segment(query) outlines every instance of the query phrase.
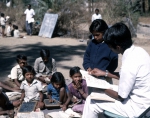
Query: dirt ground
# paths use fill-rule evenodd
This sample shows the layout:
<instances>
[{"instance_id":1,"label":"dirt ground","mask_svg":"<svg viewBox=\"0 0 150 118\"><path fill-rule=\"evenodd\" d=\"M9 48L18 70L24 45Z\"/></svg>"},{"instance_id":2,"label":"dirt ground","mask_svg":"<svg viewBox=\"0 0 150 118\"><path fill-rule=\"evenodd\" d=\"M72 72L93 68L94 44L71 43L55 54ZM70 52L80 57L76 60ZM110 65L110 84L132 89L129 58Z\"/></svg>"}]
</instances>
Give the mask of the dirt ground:
<instances>
[{"instance_id":1,"label":"dirt ground","mask_svg":"<svg viewBox=\"0 0 150 118\"><path fill-rule=\"evenodd\" d=\"M57 65L57 71L62 72L65 78L68 79L69 79L69 69L74 66L78 66L82 69L83 69L82 65L83 61L83 57L85 50L87 46L87 40L83 40L81 43L79 39L70 38L66 38L58 37L50 39L51 38L46 38L35 36L26 36L26 38L12 38L14 37L4 38L0 37L0 66L1 64L0 71L0 80L5 80L10 73L11 68L16 64L16 60L15 59L16 55L21 54L25 54L28 58L28 63L33 66L34 64L35 59L40 56L39 55L40 49L44 48L48 48L51 52L51 56L56 59ZM150 55L150 50L149 43L150 45L150 40L146 39L142 39L136 38L134 40L133 38L135 45L136 45L143 47ZM119 55L119 65L116 71L118 71L121 65L121 55ZM114 84L117 84L118 82L114 80Z\"/></svg>"}]
</instances>

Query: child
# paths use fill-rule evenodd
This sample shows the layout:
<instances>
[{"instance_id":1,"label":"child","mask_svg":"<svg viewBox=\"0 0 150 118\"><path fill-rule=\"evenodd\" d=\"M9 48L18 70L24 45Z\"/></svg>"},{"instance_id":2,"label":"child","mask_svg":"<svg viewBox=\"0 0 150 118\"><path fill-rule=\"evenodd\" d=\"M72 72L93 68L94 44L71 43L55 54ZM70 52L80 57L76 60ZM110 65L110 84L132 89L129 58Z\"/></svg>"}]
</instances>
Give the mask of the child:
<instances>
[{"instance_id":1,"label":"child","mask_svg":"<svg viewBox=\"0 0 150 118\"><path fill-rule=\"evenodd\" d=\"M12 28L12 24L13 23L9 22L9 26L7 28L7 36L10 37L11 35Z\"/></svg>"},{"instance_id":2,"label":"child","mask_svg":"<svg viewBox=\"0 0 150 118\"><path fill-rule=\"evenodd\" d=\"M2 37L6 36L5 35L5 31L6 19L3 17L5 16L4 13L1 13L0 24L1 22L2 32Z\"/></svg>"},{"instance_id":3,"label":"child","mask_svg":"<svg viewBox=\"0 0 150 118\"><path fill-rule=\"evenodd\" d=\"M83 78L82 80L82 76L80 72L80 68L78 67L74 67L70 69L70 76L72 79L72 83L69 84L68 87L71 94L71 97L73 98L74 95L77 99L72 99L72 101L74 103L76 103L79 99L83 100L81 102L81 104L79 104L75 105L72 109L73 109L73 111L81 113L83 112L84 104L85 101L88 95L87 92L88 94L86 82Z\"/></svg>"},{"instance_id":4,"label":"child","mask_svg":"<svg viewBox=\"0 0 150 118\"><path fill-rule=\"evenodd\" d=\"M23 55L17 55L16 60L18 64L12 68L11 73L9 76L11 79L12 80L14 81L14 85L9 85L13 87L18 87L19 90L21 83L24 79L23 75L22 74L22 68L27 65L27 57ZM8 84L10 83L5 83Z\"/></svg>"},{"instance_id":5,"label":"child","mask_svg":"<svg viewBox=\"0 0 150 118\"><path fill-rule=\"evenodd\" d=\"M17 38L24 38L24 36L20 35L20 33L18 29L18 26L13 27L15 28L14 33L14 37Z\"/></svg>"},{"instance_id":6,"label":"child","mask_svg":"<svg viewBox=\"0 0 150 118\"><path fill-rule=\"evenodd\" d=\"M11 118L14 118L14 107L15 107L19 106L20 102L18 101L12 101L14 102L9 101L9 100L5 93L2 92L2 88L0 86L0 116L3 115L7 115Z\"/></svg>"},{"instance_id":7,"label":"child","mask_svg":"<svg viewBox=\"0 0 150 118\"><path fill-rule=\"evenodd\" d=\"M42 49L40 52L40 57L35 60L34 67L36 74L36 78L37 76L38 80L40 80L43 84L51 82L50 81L52 75L54 75L52 74L56 72L56 64L55 59L51 58L50 55L50 51L47 49Z\"/></svg>"},{"instance_id":8,"label":"child","mask_svg":"<svg viewBox=\"0 0 150 118\"><path fill-rule=\"evenodd\" d=\"M117 68L118 64L118 55L111 50L105 42L104 44L103 36L105 32L108 28L108 27L105 21L101 19L97 19L93 21L89 29L92 34L94 37L94 38L89 44L84 55L83 64L84 69L88 71L89 73L92 69L97 68L103 70L107 70L111 72L112 72ZM107 75L103 77L100 78L105 79L106 79ZM110 81L112 81L111 79Z\"/></svg>"},{"instance_id":9,"label":"child","mask_svg":"<svg viewBox=\"0 0 150 118\"><path fill-rule=\"evenodd\" d=\"M101 13L100 15L99 13L99 9L95 9L95 14L92 15L92 22L97 19L102 19Z\"/></svg>"},{"instance_id":10,"label":"child","mask_svg":"<svg viewBox=\"0 0 150 118\"><path fill-rule=\"evenodd\" d=\"M47 88L49 101L52 102L55 100L59 101L61 103L60 108L61 106L63 111L64 111L66 110L69 103L71 99L70 94L68 90L68 87L66 86L64 76L63 77L62 73L58 72L55 72L52 76L51 80L51 84L49 84Z\"/></svg>"},{"instance_id":11,"label":"child","mask_svg":"<svg viewBox=\"0 0 150 118\"><path fill-rule=\"evenodd\" d=\"M13 29L11 31L11 36L14 37L14 32L16 25L13 25Z\"/></svg>"},{"instance_id":12,"label":"child","mask_svg":"<svg viewBox=\"0 0 150 118\"><path fill-rule=\"evenodd\" d=\"M112 89L107 89L103 90L104 93L115 99L115 102L100 101L96 100L91 100L88 96L85 103L85 105L82 118L98 118L99 114L103 112L103 111L107 111L118 115L121 115L117 117L132 118L141 118L139 117L150 105L150 84L149 86L150 80L150 57L148 53L143 49L139 47L134 46L131 38L131 34L130 31L126 25L122 23L116 23L107 30L104 36L104 40L109 46L113 51L119 54L122 54L122 65L120 71L120 76L117 77L117 76L112 73L108 73L108 76L114 78L119 79L119 83L117 91L116 92L114 88L112 85ZM95 69L90 73L93 75L97 76L101 76L105 75L105 71L99 70L100 69ZM147 115L149 114L147 111ZM140 116L143 117L145 116Z\"/></svg>"},{"instance_id":13,"label":"child","mask_svg":"<svg viewBox=\"0 0 150 118\"><path fill-rule=\"evenodd\" d=\"M21 104L24 100L25 102L34 101L38 101L36 108L36 109L40 108L41 110L44 106L44 103L42 102L43 100L42 85L41 82L35 79L34 80L35 74L35 72L33 67L31 66L27 66L23 67L23 75L25 78L25 79L22 83L20 87L21 91L22 89L21 100L20 98Z\"/></svg>"}]
</instances>

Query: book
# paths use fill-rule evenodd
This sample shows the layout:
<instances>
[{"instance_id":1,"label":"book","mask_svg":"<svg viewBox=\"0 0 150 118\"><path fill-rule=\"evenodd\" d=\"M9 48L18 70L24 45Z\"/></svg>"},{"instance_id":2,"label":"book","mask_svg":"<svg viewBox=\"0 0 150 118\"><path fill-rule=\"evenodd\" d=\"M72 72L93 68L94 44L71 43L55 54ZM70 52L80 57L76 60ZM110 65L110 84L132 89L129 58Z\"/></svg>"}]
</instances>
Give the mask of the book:
<instances>
[{"instance_id":1,"label":"book","mask_svg":"<svg viewBox=\"0 0 150 118\"><path fill-rule=\"evenodd\" d=\"M110 84L105 80L99 79L91 75L89 75L87 71L81 70L80 71L82 75L83 79L85 79L88 87L91 87L105 89L111 89L112 88Z\"/></svg>"},{"instance_id":2,"label":"book","mask_svg":"<svg viewBox=\"0 0 150 118\"><path fill-rule=\"evenodd\" d=\"M100 100L104 101L115 102L115 99L107 95L103 92L104 93L100 92L100 93L93 92L90 94L90 98L96 100Z\"/></svg>"},{"instance_id":3,"label":"book","mask_svg":"<svg viewBox=\"0 0 150 118\"><path fill-rule=\"evenodd\" d=\"M115 91L119 91L117 89L119 88L115 85L109 84L106 80L100 79L88 74L88 72L83 70L80 70L80 71L82 75L83 79L85 79L87 84L88 89L88 93L91 99L98 100L106 101L111 102L115 102L115 99L111 97L104 93L103 89L111 89Z\"/></svg>"},{"instance_id":4,"label":"book","mask_svg":"<svg viewBox=\"0 0 150 118\"><path fill-rule=\"evenodd\" d=\"M75 112L70 108L69 107L66 111L62 111L62 110L55 112L56 111L46 114L49 116L53 118L81 118L81 115Z\"/></svg>"}]
</instances>

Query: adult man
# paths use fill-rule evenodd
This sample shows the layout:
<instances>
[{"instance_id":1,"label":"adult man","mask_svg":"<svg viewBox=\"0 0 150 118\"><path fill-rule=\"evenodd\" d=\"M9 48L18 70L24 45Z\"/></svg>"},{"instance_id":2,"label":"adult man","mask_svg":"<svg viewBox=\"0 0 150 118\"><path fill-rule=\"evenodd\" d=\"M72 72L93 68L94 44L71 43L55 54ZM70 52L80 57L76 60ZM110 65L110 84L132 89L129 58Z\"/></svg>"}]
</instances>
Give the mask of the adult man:
<instances>
[{"instance_id":1,"label":"adult man","mask_svg":"<svg viewBox=\"0 0 150 118\"><path fill-rule=\"evenodd\" d=\"M99 101L91 100L89 96L86 101L83 113L83 118L88 118L86 117L94 118L98 118L98 114L102 112L105 110L122 116L132 118L136 118L150 106L150 89L149 85L150 79L150 57L148 53L143 49L139 47L134 46L131 38L131 34L127 26L122 23L117 23L111 27L106 31L104 36L104 40L113 51L119 54L120 53L123 55L122 60L122 64L120 72L120 77L119 77L114 74L97 69L95 69L90 73L93 75L97 76L101 76L105 75L109 77L113 77L114 78L119 79L118 91L116 93L116 91L112 89L108 89L104 90L105 93L110 96L116 99L116 101L114 102Z\"/></svg>"},{"instance_id":2,"label":"adult man","mask_svg":"<svg viewBox=\"0 0 150 118\"><path fill-rule=\"evenodd\" d=\"M99 9L95 9L95 14L92 15L92 22L97 19L102 19L101 13L100 15L99 13Z\"/></svg>"},{"instance_id":3,"label":"adult man","mask_svg":"<svg viewBox=\"0 0 150 118\"><path fill-rule=\"evenodd\" d=\"M31 9L31 5L29 3L28 5L28 9L25 10L24 14L26 14L26 25L27 35L32 35L32 26L34 21L33 16L34 18L35 13L33 9Z\"/></svg>"}]
</instances>

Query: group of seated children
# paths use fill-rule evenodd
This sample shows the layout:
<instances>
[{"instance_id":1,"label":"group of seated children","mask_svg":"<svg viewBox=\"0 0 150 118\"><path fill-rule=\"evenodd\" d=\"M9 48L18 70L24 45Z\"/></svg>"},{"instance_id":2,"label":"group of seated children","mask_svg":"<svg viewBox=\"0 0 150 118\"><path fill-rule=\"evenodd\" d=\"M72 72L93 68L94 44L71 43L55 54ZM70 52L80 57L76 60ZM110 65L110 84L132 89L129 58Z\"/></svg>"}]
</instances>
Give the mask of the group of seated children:
<instances>
[{"instance_id":1,"label":"group of seated children","mask_svg":"<svg viewBox=\"0 0 150 118\"><path fill-rule=\"evenodd\" d=\"M17 91L21 90L21 98L11 103L12 108L21 105L23 101L27 102L36 100L37 102L36 110L40 109L44 109L43 96L43 85L47 90L47 97L50 102L56 101L55 100L59 102L62 109L64 111L66 110L69 104L76 103L80 100L80 104L74 105L72 109L76 112L82 113L84 105L84 102L87 96L87 90L86 81L82 79L82 76L80 72L80 68L78 67L74 67L70 69L70 76L72 80L72 83L71 83L67 86L65 82L65 78L61 72L57 72L55 59L51 58L50 55L50 51L46 49L42 49L40 53L40 57L36 59L34 64L34 68L27 63L27 57L23 55L18 55L16 59L16 60L18 64L14 67L12 68L10 77L12 81L11 84L8 82L1 82L0 86L5 88L4 89L11 91ZM9 116L8 108L1 107L0 110L0 115L4 114L8 114ZM5 92L1 92L0 99L3 98L6 102L6 103L10 102L5 94L5 100L2 94ZM0 107L3 103L5 102L0 102ZM13 84L13 86L9 86Z\"/></svg>"},{"instance_id":2,"label":"group of seated children","mask_svg":"<svg viewBox=\"0 0 150 118\"><path fill-rule=\"evenodd\" d=\"M7 31L7 37L11 37L20 38L24 38L24 36L20 35L20 33L18 29L18 26L17 25L13 25L11 24L13 23L9 22L7 29L6 33Z\"/></svg>"},{"instance_id":3,"label":"group of seated children","mask_svg":"<svg viewBox=\"0 0 150 118\"><path fill-rule=\"evenodd\" d=\"M20 33L18 29L18 26L16 25L12 25L11 21L10 23L9 21L7 29L6 28L6 22L8 22L8 18L5 18L5 14L3 13L1 13L0 24L1 24L2 32L2 37L6 36L9 37L22 38L24 38L24 36L20 35ZM5 29L6 29L6 33L5 34Z\"/></svg>"}]
</instances>

